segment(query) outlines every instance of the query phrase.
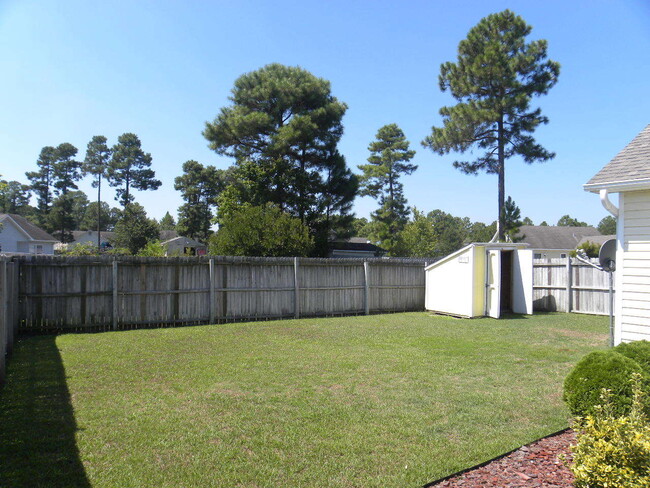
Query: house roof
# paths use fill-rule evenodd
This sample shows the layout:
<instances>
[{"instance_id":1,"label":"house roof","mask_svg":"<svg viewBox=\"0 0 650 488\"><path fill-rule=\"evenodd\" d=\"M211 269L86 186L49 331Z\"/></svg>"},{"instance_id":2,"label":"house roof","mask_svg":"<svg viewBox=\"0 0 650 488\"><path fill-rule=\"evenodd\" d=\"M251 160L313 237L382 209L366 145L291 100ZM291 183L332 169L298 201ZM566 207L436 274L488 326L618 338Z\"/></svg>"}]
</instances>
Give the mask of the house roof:
<instances>
[{"instance_id":1,"label":"house roof","mask_svg":"<svg viewBox=\"0 0 650 488\"><path fill-rule=\"evenodd\" d=\"M579 241L578 246L578 247L582 245L586 242L588 241L598 245L602 245L603 244L609 240L614 239L616 239L616 235L600 235L596 236L588 236L584 237Z\"/></svg>"},{"instance_id":2,"label":"house roof","mask_svg":"<svg viewBox=\"0 0 650 488\"><path fill-rule=\"evenodd\" d=\"M205 244L190 238L182 236L178 236L164 241L160 243L163 245L173 244L171 243L192 247L205 247Z\"/></svg>"},{"instance_id":3,"label":"house roof","mask_svg":"<svg viewBox=\"0 0 650 488\"><path fill-rule=\"evenodd\" d=\"M27 235L29 239L36 241L46 241L59 242L54 237L42 229L28 221L26 218L16 214L0 214L0 222L4 221L8 219L14 222L15 225Z\"/></svg>"},{"instance_id":4,"label":"house roof","mask_svg":"<svg viewBox=\"0 0 650 488\"><path fill-rule=\"evenodd\" d=\"M371 243L365 238L360 238L354 237L344 241L334 241L329 243L330 251L336 250L345 251L368 252L379 254L384 254L388 251Z\"/></svg>"},{"instance_id":5,"label":"house roof","mask_svg":"<svg viewBox=\"0 0 650 488\"><path fill-rule=\"evenodd\" d=\"M524 225L520 227L517 237L522 237L521 242L528 243L531 249L558 250L568 250L575 249L580 240L587 236L601 236L598 230L590 226L583 227L561 226L530 226Z\"/></svg>"},{"instance_id":6,"label":"house roof","mask_svg":"<svg viewBox=\"0 0 650 488\"><path fill-rule=\"evenodd\" d=\"M97 230L90 230L80 231L72 231L73 239L74 241L78 241L81 237L88 236L92 237L93 241L97 239ZM115 237L115 233L112 231L101 231L101 239L111 243Z\"/></svg>"},{"instance_id":7,"label":"house roof","mask_svg":"<svg viewBox=\"0 0 650 488\"><path fill-rule=\"evenodd\" d=\"M641 184L647 184L650 188L650 125L648 125L621 151L606 165L584 185L585 190L590 191L597 191L601 189L620 189Z\"/></svg>"}]
</instances>

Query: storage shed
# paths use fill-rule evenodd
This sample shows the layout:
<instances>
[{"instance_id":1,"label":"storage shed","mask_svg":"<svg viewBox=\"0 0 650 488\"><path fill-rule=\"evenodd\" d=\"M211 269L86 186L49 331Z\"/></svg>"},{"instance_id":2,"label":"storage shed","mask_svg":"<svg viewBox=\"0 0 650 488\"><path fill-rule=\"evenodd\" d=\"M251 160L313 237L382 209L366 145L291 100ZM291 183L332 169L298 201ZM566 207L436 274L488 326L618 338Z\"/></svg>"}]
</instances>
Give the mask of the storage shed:
<instances>
[{"instance_id":1,"label":"storage shed","mask_svg":"<svg viewBox=\"0 0 650 488\"><path fill-rule=\"evenodd\" d=\"M463 317L473 317L488 316L498 319L502 312L533 314L533 251L529 249L527 244L497 243L473 243L425 268L426 280L425 308L429 311Z\"/></svg>"},{"instance_id":2,"label":"storage shed","mask_svg":"<svg viewBox=\"0 0 650 488\"><path fill-rule=\"evenodd\" d=\"M617 231L615 299L615 315L614 344L639 340L650 340L650 125L648 125L620 152L583 186L585 190L600 194L600 199L604 207L617 218ZM618 193L618 207L608 199L610 193Z\"/></svg>"}]
</instances>

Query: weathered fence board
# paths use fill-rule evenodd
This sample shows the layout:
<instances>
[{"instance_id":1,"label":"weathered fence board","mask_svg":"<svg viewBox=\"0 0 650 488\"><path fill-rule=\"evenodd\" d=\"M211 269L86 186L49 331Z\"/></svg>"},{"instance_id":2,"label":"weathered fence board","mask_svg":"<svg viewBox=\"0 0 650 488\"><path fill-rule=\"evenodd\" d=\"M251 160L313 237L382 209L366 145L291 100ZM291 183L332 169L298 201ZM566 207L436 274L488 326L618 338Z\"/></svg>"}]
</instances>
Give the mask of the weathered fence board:
<instances>
[{"instance_id":1,"label":"weathered fence board","mask_svg":"<svg viewBox=\"0 0 650 488\"><path fill-rule=\"evenodd\" d=\"M13 349L14 339L17 331L18 319L18 265L12 262L7 258L0 258L0 386L5 382L6 362Z\"/></svg>"},{"instance_id":2,"label":"weathered fence board","mask_svg":"<svg viewBox=\"0 0 650 488\"><path fill-rule=\"evenodd\" d=\"M535 260L533 273L534 279L534 309L541 311L553 311L585 313L603 315L609 315L609 274L572 258L555 258L544 260Z\"/></svg>"},{"instance_id":3,"label":"weathered fence board","mask_svg":"<svg viewBox=\"0 0 650 488\"><path fill-rule=\"evenodd\" d=\"M151 326L202 324L213 322L418 310L424 309L424 260L272 258L244 258L222 257L179 258L40 257L18 258L22 270L20 281L20 328L26 331L79 330L104 330Z\"/></svg>"}]
</instances>

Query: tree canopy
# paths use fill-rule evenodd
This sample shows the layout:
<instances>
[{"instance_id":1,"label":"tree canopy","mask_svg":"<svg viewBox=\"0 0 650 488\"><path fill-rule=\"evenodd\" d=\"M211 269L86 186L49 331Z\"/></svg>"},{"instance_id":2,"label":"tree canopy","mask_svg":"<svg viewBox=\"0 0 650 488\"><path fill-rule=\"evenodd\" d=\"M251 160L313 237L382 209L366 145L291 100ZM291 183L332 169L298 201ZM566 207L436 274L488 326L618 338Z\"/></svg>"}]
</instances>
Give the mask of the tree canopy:
<instances>
[{"instance_id":1,"label":"tree canopy","mask_svg":"<svg viewBox=\"0 0 650 488\"><path fill-rule=\"evenodd\" d=\"M360 179L360 195L365 196L371 196L379 201L380 208L372 213L371 237L392 255L399 249L399 234L407 223L410 211L403 190L403 185L400 180L401 175L409 175L417 169L417 165L408 162L415 156L415 151L409 149L409 143L404 134L397 124L390 124L382 127L378 130L375 141L370 144L368 148L371 154L366 165L358 165L362 172Z\"/></svg>"},{"instance_id":2,"label":"tree canopy","mask_svg":"<svg viewBox=\"0 0 650 488\"><path fill-rule=\"evenodd\" d=\"M574 218L567 214L567 215L562 216L558 221L556 225L559 226L585 227L589 225L588 223L577 220L579 219Z\"/></svg>"},{"instance_id":3,"label":"tree canopy","mask_svg":"<svg viewBox=\"0 0 650 488\"><path fill-rule=\"evenodd\" d=\"M316 238L319 252L324 252L330 234L350 227L351 219L348 215L358 187L357 179L348 169L344 158L336 147L343 133L342 118L348 107L331 95L330 83L299 67L290 67L275 63L241 76L235 82L230 99L232 104L222 108L213 122L207 123L203 134L209 142L209 146L219 154L230 156L235 159L237 183L228 186L221 199L225 206L236 209L239 204L258 206L270 203L296 217L310 229L310 233Z\"/></svg>"},{"instance_id":4,"label":"tree canopy","mask_svg":"<svg viewBox=\"0 0 650 488\"><path fill-rule=\"evenodd\" d=\"M548 119L541 114L541 109L530 109L532 97L545 94L556 84L560 70L560 64L547 59L547 44L546 40L525 41L532 29L523 19L509 10L486 16L469 31L467 38L459 42L457 62L442 63L439 78L439 85L442 91L448 90L459 103L439 109L443 120L443 127L433 127L431 135L423 141L423 145L440 154L445 154L452 151L464 153L478 148L480 155L474 159L456 161L453 166L468 174L476 174L480 171L498 175L498 199L499 239L504 240L503 208L505 201L505 160L519 155L525 163L544 162L554 157L554 153L548 151L535 141L531 135L539 125L548 123Z\"/></svg>"},{"instance_id":5,"label":"tree canopy","mask_svg":"<svg viewBox=\"0 0 650 488\"><path fill-rule=\"evenodd\" d=\"M111 159L107 169L107 177L110 186L116 188L116 198L124 208L133 201L132 189L143 190L157 190L162 183L155 178L155 173L151 168L152 159L151 154L145 153L142 149L140 140L136 134L130 133L125 133L118 137L118 143L113 146Z\"/></svg>"},{"instance_id":6,"label":"tree canopy","mask_svg":"<svg viewBox=\"0 0 650 488\"><path fill-rule=\"evenodd\" d=\"M223 220L217 233L211 237L209 249L211 254L226 255L261 256L273 257L282 256L306 256L310 254L313 246L313 240L309 233L309 229L296 217L290 215L271 204L261 206L250 206L246 205L226 216Z\"/></svg>"},{"instance_id":7,"label":"tree canopy","mask_svg":"<svg viewBox=\"0 0 650 488\"><path fill-rule=\"evenodd\" d=\"M609 215L602 219L599 223L597 227L598 231L603 235L613 235L617 233L617 220L613 216Z\"/></svg>"}]
</instances>

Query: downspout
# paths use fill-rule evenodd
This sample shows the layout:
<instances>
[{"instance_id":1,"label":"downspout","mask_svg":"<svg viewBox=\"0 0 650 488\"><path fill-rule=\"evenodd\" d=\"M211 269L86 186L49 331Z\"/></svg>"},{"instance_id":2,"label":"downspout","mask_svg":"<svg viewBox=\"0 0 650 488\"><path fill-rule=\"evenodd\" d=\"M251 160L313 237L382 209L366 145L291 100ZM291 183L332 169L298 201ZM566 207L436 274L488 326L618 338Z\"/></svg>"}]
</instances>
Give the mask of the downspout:
<instances>
[{"instance_id":1,"label":"downspout","mask_svg":"<svg viewBox=\"0 0 650 488\"><path fill-rule=\"evenodd\" d=\"M619 210L609 199L608 189L601 189L599 193L601 203L605 209L615 217L617 218L619 214Z\"/></svg>"}]
</instances>

